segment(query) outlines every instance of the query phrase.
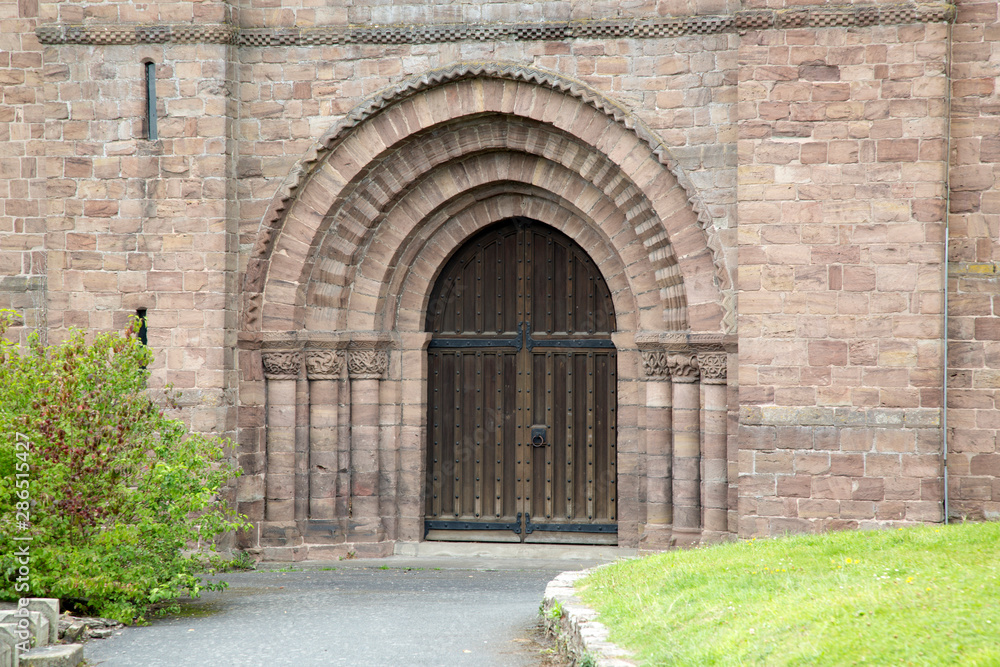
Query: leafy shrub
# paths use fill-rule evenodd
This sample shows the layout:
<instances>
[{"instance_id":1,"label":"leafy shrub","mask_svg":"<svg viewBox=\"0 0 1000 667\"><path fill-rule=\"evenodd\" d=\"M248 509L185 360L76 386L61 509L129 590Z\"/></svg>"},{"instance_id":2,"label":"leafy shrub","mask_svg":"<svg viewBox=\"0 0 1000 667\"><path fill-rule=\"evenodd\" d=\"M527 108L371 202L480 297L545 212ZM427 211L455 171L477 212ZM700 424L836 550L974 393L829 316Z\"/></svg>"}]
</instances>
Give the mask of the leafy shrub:
<instances>
[{"instance_id":1,"label":"leafy shrub","mask_svg":"<svg viewBox=\"0 0 1000 667\"><path fill-rule=\"evenodd\" d=\"M130 329L122 334L101 334L89 345L79 330L62 344L46 348L35 339L25 349L0 339L0 597L11 599L29 595L58 597L87 611L127 622L143 621L150 609L175 610L178 597L226 587L224 583L203 580L201 573L220 562L213 541L223 533L244 527L243 519L234 515L218 494L239 472L222 459L222 441L188 431L182 422L169 418L145 391L152 354ZM30 575L18 582L20 564L14 554L27 543L30 547ZM10 315L0 312L0 338L9 326ZM19 523L18 510L29 510L30 527ZM19 484L15 472L24 472L27 463L29 485ZM14 540L30 534L31 542Z\"/></svg>"}]
</instances>

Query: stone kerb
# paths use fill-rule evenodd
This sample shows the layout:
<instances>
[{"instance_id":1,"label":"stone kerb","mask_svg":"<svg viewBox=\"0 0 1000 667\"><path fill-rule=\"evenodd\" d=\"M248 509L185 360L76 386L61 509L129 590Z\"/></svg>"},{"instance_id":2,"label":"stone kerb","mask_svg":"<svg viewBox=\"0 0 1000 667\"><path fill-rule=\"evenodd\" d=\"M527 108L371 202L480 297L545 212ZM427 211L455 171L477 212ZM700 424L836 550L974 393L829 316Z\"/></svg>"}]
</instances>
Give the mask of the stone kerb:
<instances>
[{"instance_id":1,"label":"stone kerb","mask_svg":"<svg viewBox=\"0 0 1000 667\"><path fill-rule=\"evenodd\" d=\"M636 150L642 144L637 134L625 132L615 123L628 127L630 116L595 92L552 74L514 66L504 69L493 66L451 68L447 73L432 73L386 93L361 107L330 133L290 175L290 180L273 201L250 261L245 282L244 329L257 330L261 325L261 291L268 280L267 308L279 314L266 328L283 325L294 312L294 286L271 285L273 276L293 283L303 278L301 271L326 214L307 204L311 187L322 191L327 206L364 167L370 164L393 137L380 137L371 123L360 129L364 121L379 112L397 114L395 128L407 128L408 136L442 121L485 112L509 113L520 111L540 121L552 114L552 108L537 109L535 92L543 85L559 91L563 98L549 96L553 109L558 101L557 127L577 136L594 151L604 137L631 138L633 146L619 166L627 176L644 178L635 184L647 199L656 203L676 180L665 169L653 170ZM717 279L718 267L713 267L710 251L706 267L701 252L686 252L682 262L691 274L707 272L714 277L704 284L727 283ZM499 95L456 94L449 96L446 91L435 92L434 87L453 80L471 92L471 86L499 85L502 91ZM690 238L701 235L701 247L710 243L689 204L684 201L692 234L679 224L675 225L681 237ZM720 329L721 297L717 292L711 300L718 311L714 328ZM444 108L431 106L429 98L443 93ZM412 113L405 117L403 100L411 105ZM575 110L566 108L566 99L574 100ZM646 155L659 155L646 144ZM416 94L428 88L427 95L419 98ZM362 131L370 143L361 144ZM272 252L281 245L281 253Z\"/></svg>"},{"instance_id":2,"label":"stone kerb","mask_svg":"<svg viewBox=\"0 0 1000 667\"><path fill-rule=\"evenodd\" d=\"M592 570L563 572L547 585L543 598L541 611L546 631L556 639L560 652L573 660L573 664L584 664L588 656L597 667L637 667L638 663L631 660L632 653L610 642L608 628L597 620L597 612L583 603L575 593L575 582L591 574Z\"/></svg>"}]
</instances>

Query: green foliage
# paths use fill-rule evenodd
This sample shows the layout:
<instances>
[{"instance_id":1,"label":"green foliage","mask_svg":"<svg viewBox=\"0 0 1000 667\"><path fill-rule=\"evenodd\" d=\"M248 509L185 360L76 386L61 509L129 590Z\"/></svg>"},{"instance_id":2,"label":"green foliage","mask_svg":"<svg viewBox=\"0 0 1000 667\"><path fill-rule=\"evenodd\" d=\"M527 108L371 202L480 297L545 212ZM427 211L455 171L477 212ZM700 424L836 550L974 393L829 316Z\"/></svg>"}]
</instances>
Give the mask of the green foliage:
<instances>
[{"instance_id":1,"label":"green foliage","mask_svg":"<svg viewBox=\"0 0 1000 667\"><path fill-rule=\"evenodd\" d=\"M179 597L224 587L224 583L204 581L200 574L220 561L213 551L215 537L244 526L243 518L232 515L218 494L239 472L222 460L221 441L189 432L182 422L169 418L145 391L152 354L137 338L134 329L121 334L102 334L88 344L82 332L74 331L66 342L45 349L36 338L23 349L1 338L10 321L9 313L0 313L0 597L10 599L30 595L57 597L95 613L127 622L142 621L151 608L170 611ZM15 550L30 544L30 575L19 583ZM17 511L29 509L30 527L19 525ZM15 542L14 537L31 535L31 542ZM27 485L14 472L28 472Z\"/></svg>"},{"instance_id":2,"label":"green foliage","mask_svg":"<svg viewBox=\"0 0 1000 667\"><path fill-rule=\"evenodd\" d=\"M219 568L225 571L236 570L252 571L256 569L256 562L252 555L245 551L239 551L234 554L231 560L223 562Z\"/></svg>"},{"instance_id":3,"label":"green foliage","mask_svg":"<svg viewBox=\"0 0 1000 667\"><path fill-rule=\"evenodd\" d=\"M578 593L597 610L611 632L611 640L637 653L643 665L832 665L857 664L898 665L1000 665L1000 644L996 640L1000 614L1000 522L873 531L855 531L769 540L758 540L662 554L598 569L578 585Z\"/></svg>"}]
</instances>

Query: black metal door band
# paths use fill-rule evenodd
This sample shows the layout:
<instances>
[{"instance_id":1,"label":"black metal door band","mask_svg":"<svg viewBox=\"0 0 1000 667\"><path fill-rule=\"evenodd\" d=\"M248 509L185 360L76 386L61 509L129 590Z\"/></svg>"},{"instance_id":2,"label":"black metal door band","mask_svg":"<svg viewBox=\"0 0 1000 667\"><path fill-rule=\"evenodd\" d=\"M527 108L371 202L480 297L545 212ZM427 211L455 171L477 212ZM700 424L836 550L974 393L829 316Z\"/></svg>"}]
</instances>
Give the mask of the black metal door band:
<instances>
[{"instance_id":1,"label":"black metal door band","mask_svg":"<svg viewBox=\"0 0 1000 667\"><path fill-rule=\"evenodd\" d=\"M521 521L522 513L518 513L516 522L506 523L432 520L425 520L425 538L430 530L510 530L516 534L521 534ZM618 530L618 524L569 524L533 523L530 518L530 514L525 514L524 534L530 534L536 531L617 534Z\"/></svg>"},{"instance_id":2,"label":"black metal door band","mask_svg":"<svg viewBox=\"0 0 1000 667\"><path fill-rule=\"evenodd\" d=\"M588 533L596 533L617 534L618 530L618 524L567 524L533 523L531 521L530 514L526 514L525 533L530 534L534 531L571 532Z\"/></svg>"},{"instance_id":3,"label":"black metal door band","mask_svg":"<svg viewBox=\"0 0 1000 667\"><path fill-rule=\"evenodd\" d=\"M521 521L522 513L518 513L516 521L508 523L482 522L459 521L437 520L425 520L425 528L424 537L426 538L429 530L510 530L517 534L521 534Z\"/></svg>"},{"instance_id":4,"label":"black metal door band","mask_svg":"<svg viewBox=\"0 0 1000 667\"><path fill-rule=\"evenodd\" d=\"M536 347L614 349L614 342L609 339L564 339L558 338L536 339L531 336L530 326L520 323L516 337L507 339L453 338L436 338L431 340L428 345L428 349L445 348L511 348L519 351L525 346L529 351Z\"/></svg>"}]
</instances>

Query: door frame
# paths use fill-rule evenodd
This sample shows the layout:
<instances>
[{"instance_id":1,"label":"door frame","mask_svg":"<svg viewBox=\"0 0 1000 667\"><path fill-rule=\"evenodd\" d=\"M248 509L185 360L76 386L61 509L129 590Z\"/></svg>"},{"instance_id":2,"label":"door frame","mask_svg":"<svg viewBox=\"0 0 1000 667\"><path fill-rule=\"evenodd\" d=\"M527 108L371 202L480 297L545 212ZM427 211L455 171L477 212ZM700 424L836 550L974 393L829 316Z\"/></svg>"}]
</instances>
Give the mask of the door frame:
<instances>
[{"instance_id":1,"label":"door frame","mask_svg":"<svg viewBox=\"0 0 1000 667\"><path fill-rule=\"evenodd\" d=\"M503 333L488 334L477 328L471 337L458 331L442 336L431 334L427 346L427 425L423 439L426 444L424 460L426 485L423 496L423 538L447 541L501 541L618 544L617 490L617 350L613 340L616 317L610 290L597 264L582 245L556 228L534 219L517 216L504 219L481 229L458 245L435 280L431 294L449 290L445 303L452 304L452 316L461 319L462 305L469 306L468 297L451 295L452 291L461 292L460 273L473 261L482 264L482 251L473 247L494 234L500 233L499 257L503 254L505 237L515 237L517 265L515 276L508 286L501 277L501 293L493 305L509 308L512 303L503 297L511 286L515 288L517 331L512 335L512 322L494 323ZM516 412L513 447L498 445L501 456L517 456L514 471L516 484L510 493L516 494L515 513L496 515L511 520L485 521L481 515L479 477L475 478L476 520L470 520L468 511L451 519L445 514L434 514L433 505L457 507L444 497L447 462L446 425L439 429L435 423L435 405L445 411L464 399L463 388L456 388L458 396L448 399L444 394L432 401L437 386L446 389L449 383L435 385L435 368L446 373L443 359L450 353L455 353L454 372L460 375L470 352L475 354L477 375L482 375L482 353L497 350L496 368L502 367L503 351L513 352L517 371ZM541 409L531 392L544 391L550 396L557 385L553 355L567 357L563 361L564 383L570 387L568 401L573 401L574 382L571 378L579 360L584 358L582 370L588 376L579 392L583 397L583 422L573 422L573 405L567 402L563 407L569 412L571 424L563 434L567 444L555 453L556 429L551 412L552 400L542 397L547 407ZM539 452L545 452L543 500L545 516L532 522L532 508L538 508L534 476L538 474L537 456ZM565 250L565 275L569 276L561 293L553 275L561 265L558 259L553 266L553 240ZM435 313L436 304L433 296L427 307L427 331L432 332L447 319L443 309ZM566 486L562 500L568 521L557 518L551 513L559 501L554 486L561 476ZM599 387L595 395L594 375L602 377L611 399L600 408ZM574 302L574 276L578 286L583 278L598 282ZM539 230L549 240L543 254L538 254L533 244L538 237L533 230ZM550 310L539 321L534 314L540 295ZM590 332L578 332L580 320L575 311L583 311L591 325ZM487 302L485 282L477 282L476 304ZM595 516L599 495L603 495L607 517L602 521ZM544 274L547 284L544 294L533 292L532 277L537 282ZM483 449L477 456L483 459L488 446L477 430L477 450ZM575 496L571 477L583 478L584 489ZM574 438L583 457L577 463L572 454ZM529 440L532 436L544 443L550 431L553 443L532 445ZM540 379L532 368L540 359L545 369ZM588 515L588 521L571 520L582 509ZM469 489L453 485L449 492L464 495ZM543 256L550 265L547 269L534 269ZM550 413L540 422L535 415L537 408ZM556 320L564 325L564 331L543 330L547 327L557 328ZM485 475L486 464L483 460L475 475ZM472 456L456 442L455 446L462 456ZM467 460L456 460L456 469L467 467ZM607 488L601 493L597 492L603 476ZM603 430L606 434L597 437L598 447L593 450L595 435ZM532 328L537 323L543 331L533 336ZM474 319L478 328L485 320L479 315ZM544 422L545 435L538 431L537 423ZM596 332L595 327L606 326L607 332ZM435 490L443 496L439 500L430 494ZM435 471L442 477L435 488ZM544 358L533 350L543 347ZM469 264L455 265L463 257ZM561 475L559 462L567 464ZM481 281L483 272L480 268L476 280ZM477 393L483 380L476 379ZM564 310L561 318L551 313ZM506 393L499 389L501 401ZM494 492L502 493L503 489L494 488ZM462 485L473 481L462 479Z\"/></svg>"}]
</instances>

